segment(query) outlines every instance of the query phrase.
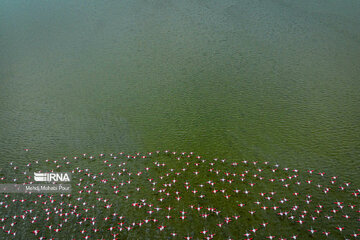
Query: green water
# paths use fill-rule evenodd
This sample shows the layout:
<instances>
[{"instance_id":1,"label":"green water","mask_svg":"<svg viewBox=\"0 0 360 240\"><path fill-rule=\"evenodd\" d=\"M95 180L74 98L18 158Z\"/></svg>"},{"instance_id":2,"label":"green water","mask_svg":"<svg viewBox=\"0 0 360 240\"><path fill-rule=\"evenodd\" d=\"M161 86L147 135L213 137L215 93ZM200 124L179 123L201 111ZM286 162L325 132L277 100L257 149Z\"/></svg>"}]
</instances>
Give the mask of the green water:
<instances>
[{"instance_id":1,"label":"green water","mask_svg":"<svg viewBox=\"0 0 360 240\"><path fill-rule=\"evenodd\" d=\"M154 151L158 150L193 151L204 156L230 158L235 157L273 161L285 166L303 169L316 168L359 184L360 130L360 4L358 0L334 1L263 1L259 0L187 1L138 1L0 1L0 166L10 161L22 161L23 149L28 147L32 158L42 159L76 155L85 152Z\"/></svg>"}]
</instances>

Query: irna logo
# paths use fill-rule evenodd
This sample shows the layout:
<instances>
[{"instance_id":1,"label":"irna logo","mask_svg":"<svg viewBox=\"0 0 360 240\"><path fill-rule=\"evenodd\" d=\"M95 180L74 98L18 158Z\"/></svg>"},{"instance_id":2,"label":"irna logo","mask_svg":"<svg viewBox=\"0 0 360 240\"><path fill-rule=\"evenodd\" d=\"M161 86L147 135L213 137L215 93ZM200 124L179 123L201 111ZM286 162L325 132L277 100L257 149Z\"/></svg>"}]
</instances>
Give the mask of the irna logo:
<instances>
[{"instance_id":1,"label":"irna logo","mask_svg":"<svg viewBox=\"0 0 360 240\"><path fill-rule=\"evenodd\" d=\"M46 182L70 182L70 174L68 173L38 173L34 172L34 179L35 181Z\"/></svg>"}]
</instances>

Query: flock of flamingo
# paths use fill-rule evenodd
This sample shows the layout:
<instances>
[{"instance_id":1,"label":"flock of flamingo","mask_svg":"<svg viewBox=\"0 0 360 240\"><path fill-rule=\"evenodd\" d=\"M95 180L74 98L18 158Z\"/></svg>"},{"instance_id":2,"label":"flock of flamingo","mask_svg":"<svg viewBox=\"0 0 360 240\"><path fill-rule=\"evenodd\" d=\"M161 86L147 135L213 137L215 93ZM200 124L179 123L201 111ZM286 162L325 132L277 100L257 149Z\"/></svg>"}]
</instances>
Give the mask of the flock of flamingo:
<instances>
[{"instance_id":1,"label":"flock of flamingo","mask_svg":"<svg viewBox=\"0 0 360 240\"><path fill-rule=\"evenodd\" d=\"M360 214L359 201L360 189L337 176L330 176L322 171L310 169L291 169L265 161L256 161L249 159L207 159L190 152L155 151L143 154L139 153L132 154L116 153L91 155L87 154L53 160L42 160L34 159L22 164L9 163L9 167L0 171L0 184L11 183L34 184L33 172L71 172L71 193L0 193L0 239L203 239L357 239L360 235Z\"/></svg>"}]
</instances>

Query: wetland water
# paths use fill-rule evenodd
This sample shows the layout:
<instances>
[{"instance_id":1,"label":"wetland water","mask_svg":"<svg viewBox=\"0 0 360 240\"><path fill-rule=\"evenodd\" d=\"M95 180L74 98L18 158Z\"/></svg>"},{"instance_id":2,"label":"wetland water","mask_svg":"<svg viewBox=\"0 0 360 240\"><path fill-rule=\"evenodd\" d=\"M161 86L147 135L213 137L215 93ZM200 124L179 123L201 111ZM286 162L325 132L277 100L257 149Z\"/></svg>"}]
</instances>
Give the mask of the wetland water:
<instances>
[{"instance_id":1,"label":"wetland water","mask_svg":"<svg viewBox=\"0 0 360 240\"><path fill-rule=\"evenodd\" d=\"M303 169L316 168L358 184L360 149L360 1L303 1L299 3L278 0L264 1L151 1L114 1L88 2L0 1L0 133L1 167L4 163L23 160L23 148L29 148L31 157L42 159L76 155L82 153L150 151L158 150L193 151L208 158L215 157L273 161L285 166Z\"/></svg>"}]
</instances>

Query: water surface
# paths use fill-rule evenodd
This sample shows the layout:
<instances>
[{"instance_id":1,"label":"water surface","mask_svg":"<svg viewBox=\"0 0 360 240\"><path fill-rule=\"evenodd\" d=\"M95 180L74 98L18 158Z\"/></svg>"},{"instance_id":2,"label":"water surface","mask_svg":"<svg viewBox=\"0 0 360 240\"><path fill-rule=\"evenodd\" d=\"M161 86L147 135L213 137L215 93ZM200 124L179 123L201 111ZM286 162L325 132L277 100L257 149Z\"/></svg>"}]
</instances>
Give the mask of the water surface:
<instances>
[{"instance_id":1,"label":"water surface","mask_svg":"<svg viewBox=\"0 0 360 240\"><path fill-rule=\"evenodd\" d=\"M179 151L194 151L207 157L244 158L274 161L289 167L320 169L359 184L360 128L360 1L303 1L299 3L279 0L265 1L151 1L141 0L89 2L73 1L52 2L36 1L1 1L0 8L0 137L1 162L22 161L22 149L31 148L31 157L43 159L88 152L139 151L143 152L164 149Z\"/></svg>"}]
</instances>

